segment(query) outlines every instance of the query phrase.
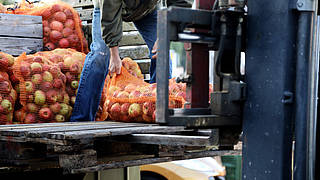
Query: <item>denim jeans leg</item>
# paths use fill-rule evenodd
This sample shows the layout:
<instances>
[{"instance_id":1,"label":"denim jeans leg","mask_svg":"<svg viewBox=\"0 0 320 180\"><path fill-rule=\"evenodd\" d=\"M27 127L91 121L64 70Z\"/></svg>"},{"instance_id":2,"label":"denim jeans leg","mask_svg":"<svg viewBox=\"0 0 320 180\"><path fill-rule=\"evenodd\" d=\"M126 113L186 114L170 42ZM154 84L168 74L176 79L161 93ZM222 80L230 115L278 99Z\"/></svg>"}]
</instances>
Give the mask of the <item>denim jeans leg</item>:
<instances>
[{"instance_id":1,"label":"denim jeans leg","mask_svg":"<svg viewBox=\"0 0 320 180\"><path fill-rule=\"evenodd\" d=\"M150 57L151 61L151 65L149 70L150 72L150 83L155 83L156 81L156 59L153 59L151 58L154 54L152 52L153 47L155 42L157 38L157 12L156 10L150 13L146 16L139 20L134 22L135 25L145 41L148 47L150 53L149 56ZM169 74L169 78L171 78L172 70L171 60L170 59Z\"/></svg>"},{"instance_id":2,"label":"denim jeans leg","mask_svg":"<svg viewBox=\"0 0 320 180\"><path fill-rule=\"evenodd\" d=\"M77 96L72 115L70 121L94 121L95 117L100 101L101 95L104 85L105 79L108 73L108 70L110 55L109 49L106 45L101 36L100 15L100 9L95 8L93 13L92 40L91 47L91 51L86 57L82 73L80 79Z\"/></svg>"}]
</instances>

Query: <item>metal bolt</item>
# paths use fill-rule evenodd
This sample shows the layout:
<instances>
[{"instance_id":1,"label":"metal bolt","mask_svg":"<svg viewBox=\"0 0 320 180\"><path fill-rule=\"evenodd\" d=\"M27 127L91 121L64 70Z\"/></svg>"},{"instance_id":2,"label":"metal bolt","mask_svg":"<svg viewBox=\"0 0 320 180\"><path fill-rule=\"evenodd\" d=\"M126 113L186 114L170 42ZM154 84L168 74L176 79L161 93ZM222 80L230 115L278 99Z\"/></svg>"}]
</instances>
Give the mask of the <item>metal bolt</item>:
<instances>
[{"instance_id":1,"label":"metal bolt","mask_svg":"<svg viewBox=\"0 0 320 180\"><path fill-rule=\"evenodd\" d=\"M303 2L297 2L297 6L301 8L303 6Z\"/></svg>"}]
</instances>

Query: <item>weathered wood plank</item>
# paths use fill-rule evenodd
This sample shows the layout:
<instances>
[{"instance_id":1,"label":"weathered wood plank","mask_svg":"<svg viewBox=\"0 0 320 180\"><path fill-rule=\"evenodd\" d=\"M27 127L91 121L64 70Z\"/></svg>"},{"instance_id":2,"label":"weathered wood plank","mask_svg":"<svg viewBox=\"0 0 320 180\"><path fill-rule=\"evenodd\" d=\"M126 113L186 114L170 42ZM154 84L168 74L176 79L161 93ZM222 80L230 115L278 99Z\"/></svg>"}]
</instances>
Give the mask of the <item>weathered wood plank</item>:
<instances>
[{"instance_id":1,"label":"weathered wood plank","mask_svg":"<svg viewBox=\"0 0 320 180\"><path fill-rule=\"evenodd\" d=\"M116 125L100 126L96 126L84 127L86 126L74 128L75 127L72 127L54 128L42 130L36 131L38 130L32 131L30 131L26 132L28 137L48 137L48 134L52 133L56 133L63 132L61 133L68 132L86 131L91 130L103 130L110 129L125 128L142 127L139 125L128 125L122 126L124 125L114 124Z\"/></svg>"},{"instance_id":2,"label":"weathered wood plank","mask_svg":"<svg viewBox=\"0 0 320 180\"><path fill-rule=\"evenodd\" d=\"M58 145L62 146L70 144L70 143L64 140L59 140L43 138L36 138L18 137L4 136L0 136L0 141L12 142L17 143L23 143L27 142L34 143L38 143L54 145Z\"/></svg>"},{"instance_id":3,"label":"weathered wood plank","mask_svg":"<svg viewBox=\"0 0 320 180\"><path fill-rule=\"evenodd\" d=\"M128 32L123 32L123 35L121 40L119 44L119 46L123 46L138 45L144 45L146 44L142 37L138 31L132 31Z\"/></svg>"},{"instance_id":4,"label":"weathered wood plank","mask_svg":"<svg viewBox=\"0 0 320 180\"><path fill-rule=\"evenodd\" d=\"M21 129L27 128L31 128L42 127L42 128L49 127L66 126L81 125L90 125L96 123L94 122L84 122L86 123L78 122L66 122L62 123L44 123L26 124L20 124L4 125L0 125L0 131L3 130Z\"/></svg>"},{"instance_id":5,"label":"weathered wood plank","mask_svg":"<svg viewBox=\"0 0 320 180\"><path fill-rule=\"evenodd\" d=\"M92 166L97 164L97 152L94 150L90 149L88 150L84 150L81 152L76 154L68 155L60 155L59 158L59 163L60 167L62 167L66 169L74 169L79 168Z\"/></svg>"},{"instance_id":6,"label":"weathered wood plank","mask_svg":"<svg viewBox=\"0 0 320 180\"><path fill-rule=\"evenodd\" d=\"M30 127L23 129L2 130L1 129L0 134L3 136L16 136L37 137L41 137L39 138L45 137L49 133L56 132L56 133L60 132L65 133L63 132L79 131L83 131L101 129L119 128L126 127L142 127L147 125L138 124L134 124L126 123L128 124L114 123L109 123L107 124L102 124L82 125L63 126L59 126L43 127L39 126L33 127L35 128Z\"/></svg>"},{"instance_id":7,"label":"weathered wood plank","mask_svg":"<svg viewBox=\"0 0 320 180\"><path fill-rule=\"evenodd\" d=\"M123 22L123 32L133 31L137 31L137 29L134 24L133 22Z\"/></svg>"},{"instance_id":8,"label":"weathered wood plank","mask_svg":"<svg viewBox=\"0 0 320 180\"><path fill-rule=\"evenodd\" d=\"M104 137L111 136L115 136L132 134L143 133L156 133L175 132L184 131L184 127L180 127L170 126L171 127L165 126L147 126L143 127L131 127L125 128L127 127L120 128L91 130L83 131L63 132L51 133L46 136L51 139L72 139L91 138Z\"/></svg>"},{"instance_id":9,"label":"weathered wood plank","mask_svg":"<svg viewBox=\"0 0 320 180\"><path fill-rule=\"evenodd\" d=\"M156 163L172 161L170 157L165 157L163 158L150 158L133 160L118 162L112 162L99 165L91 167L83 168L79 169L75 169L71 170L71 173L77 174L78 173L94 172L99 171L110 169L119 168L129 167L142 165L147 164L151 164Z\"/></svg>"},{"instance_id":10,"label":"weathered wood plank","mask_svg":"<svg viewBox=\"0 0 320 180\"><path fill-rule=\"evenodd\" d=\"M80 9L82 10L77 10L77 11L79 14L81 20L84 21L92 20L93 14L93 9Z\"/></svg>"},{"instance_id":11,"label":"weathered wood plank","mask_svg":"<svg viewBox=\"0 0 320 180\"><path fill-rule=\"evenodd\" d=\"M16 160L29 159L42 158L45 153L46 152L42 151L46 149L46 145L42 144L28 143L20 143L4 142L0 142L0 159Z\"/></svg>"},{"instance_id":12,"label":"weathered wood plank","mask_svg":"<svg viewBox=\"0 0 320 180\"><path fill-rule=\"evenodd\" d=\"M100 171L108 169L129 167L156 163L167 162L177 160L191 159L195 158L208 157L220 156L225 155L240 155L242 151L228 151L212 150L210 151L202 151L198 152L186 153L185 152L183 156L170 157L154 158L149 158L130 160L126 160L118 162L109 162L102 164L101 162L99 165L85 168L78 169L74 169L70 172L75 174L78 173L84 173Z\"/></svg>"},{"instance_id":13,"label":"weathered wood plank","mask_svg":"<svg viewBox=\"0 0 320 180\"><path fill-rule=\"evenodd\" d=\"M9 14L1 14L0 12L0 36L22 37L33 38L37 38L42 39L43 35L42 24L42 17L40 16L17 15Z\"/></svg>"},{"instance_id":14,"label":"weathered wood plank","mask_svg":"<svg viewBox=\"0 0 320 180\"><path fill-rule=\"evenodd\" d=\"M41 51L43 47L43 41L42 39L28 38L23 38L5 37L0 37L0 51L3 52L10 54L14 56L18 56L22 54L24 52L29 53L33 51Z\"/></svg>"},{"instance_id":15,"label":"weathered wood plank","mask_svg":"<svg viewBox=\"0 0 320 180\"><path fill-rule=\"evenodd\" d=\"M131 124L142 125L139 123L126 123L111 121L87 121L85 122L72 122L54 123L44 123L26 124L20 124L4 125L0 125L0 131L2 130L15 129L34 128L38 128L43 127L41 128L51 127L70 126L77 126L90 125L94 125L98 124L102 125L115 124L123 124L123 125L127 124Z\"/></svg>"},{"instance_id":16,"label":"weathered wood plank","mask_svg":"<svg viewBox=\"0 0 320 180\"><path fill-rule=\"evenodd\" d=\"M119 48L119 53L121 58L128 57L129 57L135 60L138 59L148 59L149 57L149 50L146 44L141 46L124 46Z\"/></svg>"},{"instance_id":17,"label":"weathered wood plank","mask_svg":"<svg viewBox=\"0 0 320 180\"><path fill-rule=\"evenodd\" d=\"M149 59L144 59L142 60L135 60L138 64L141 70L142 74L147 74L149 73L149 69L151 64L151 60Z\"/></svg>"},{"instance_id":18,"label":"weathered wood plank","mask_svg":"<svg viewBox=\"0 0 320 180\"><path fill-rule=\"evenodd\" d=\"M211 143L211 140L209 136L194 136L174 135L153 134L133 134L123 137L114 137L115 140L120 141L124 141L132 143L149 144L157 144L173 146L206 146L217 145Z\"/></svg>"}]
</instances>

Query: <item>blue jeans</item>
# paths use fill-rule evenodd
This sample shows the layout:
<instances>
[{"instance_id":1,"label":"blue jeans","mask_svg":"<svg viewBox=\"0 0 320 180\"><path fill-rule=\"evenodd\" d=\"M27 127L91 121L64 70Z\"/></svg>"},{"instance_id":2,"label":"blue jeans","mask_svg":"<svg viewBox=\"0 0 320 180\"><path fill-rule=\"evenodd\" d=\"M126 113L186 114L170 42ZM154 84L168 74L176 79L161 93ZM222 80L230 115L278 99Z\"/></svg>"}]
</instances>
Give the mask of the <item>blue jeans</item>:
<instances>
[{"instance_id":1,"label":"blue jeans","mask_svg":"<svg viewBox=\"0 0 320 180\"><path fill-rule=\"evenodd\" d=\"M141 19L137 21L134 21L134 23L140 34L141 34L147 45L150 53L149 58L150 56L151 61L151 65L149 70L150 76L150 83L155 83L156 81L156 59L153 59L151 58L154 54L152 52L153 47L155 42L157 38L157 11L155 10L146 16ZM171 78L172 70L172 64L170 59L169 68L169 78Z\"/></svg>"},{"instance_id":2,"label":"blue jeans","mask_svg":"<svg viewBox=\"0 0 320 180\"><path fill-rule=\"evenodd\" d=\"M84 65L80 79L76 101L74 106L72 115L70 121L94 121L96 113L98 109L104 85L105 80L108 73L108 69L110 56L110 52L104 41L101 36L100 9L95 8L93 14L92 31L92 35L91 52L87 55L85 60Z\"/></svg>"},{"instance_id":3,"label":"blue jeans","mask_svg":"<svg viewBox=\"0 0 320 180\"><path fill-rule=\"evenodd\" d=\"M80 80L79 85L77 96L72 115L70 121L94 121L96 113L98 109L105 80L108 73L108 69L110 56L110 52L104 41L101 36L100 8L95 8L93 13L92 30L92 42L90 47L91 51L86 57L83 69ZM150 60L153 55L151 51L157 38L157 15L156 10L138 21L133 22L139 31L146 43L150 52ZM156 60L152 58L150 69L150 83L156 82ZM169 78L171 78L171 64L170 62L169 73L170 71Z\"/></svg>"}]
</instances>

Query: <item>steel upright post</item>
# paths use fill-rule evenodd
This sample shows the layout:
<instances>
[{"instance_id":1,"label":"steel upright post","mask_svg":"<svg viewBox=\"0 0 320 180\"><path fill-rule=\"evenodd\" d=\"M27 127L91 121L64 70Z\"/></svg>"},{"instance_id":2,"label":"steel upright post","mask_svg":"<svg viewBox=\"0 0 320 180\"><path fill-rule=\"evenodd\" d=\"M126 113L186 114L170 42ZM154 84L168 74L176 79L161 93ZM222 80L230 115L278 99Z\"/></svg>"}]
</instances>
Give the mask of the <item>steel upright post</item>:
<instances>
[{"instance_id":1,"label":"steel upright post","mask_svg":"<svg viewBox=\"0 0 320 180\"><path fill-rule=\"evenodd\" d=\"M292 128L294 100L295 62L296 24L297 20L291 7L291 1L287 0L278 1L276 0L259 0L257 1L248 1L248 21L246 63L247 99L244 109L243 134L243 166L242 179L245 180L289 180L291 177L291 168Z\"/></svg>"}]
</instances>

